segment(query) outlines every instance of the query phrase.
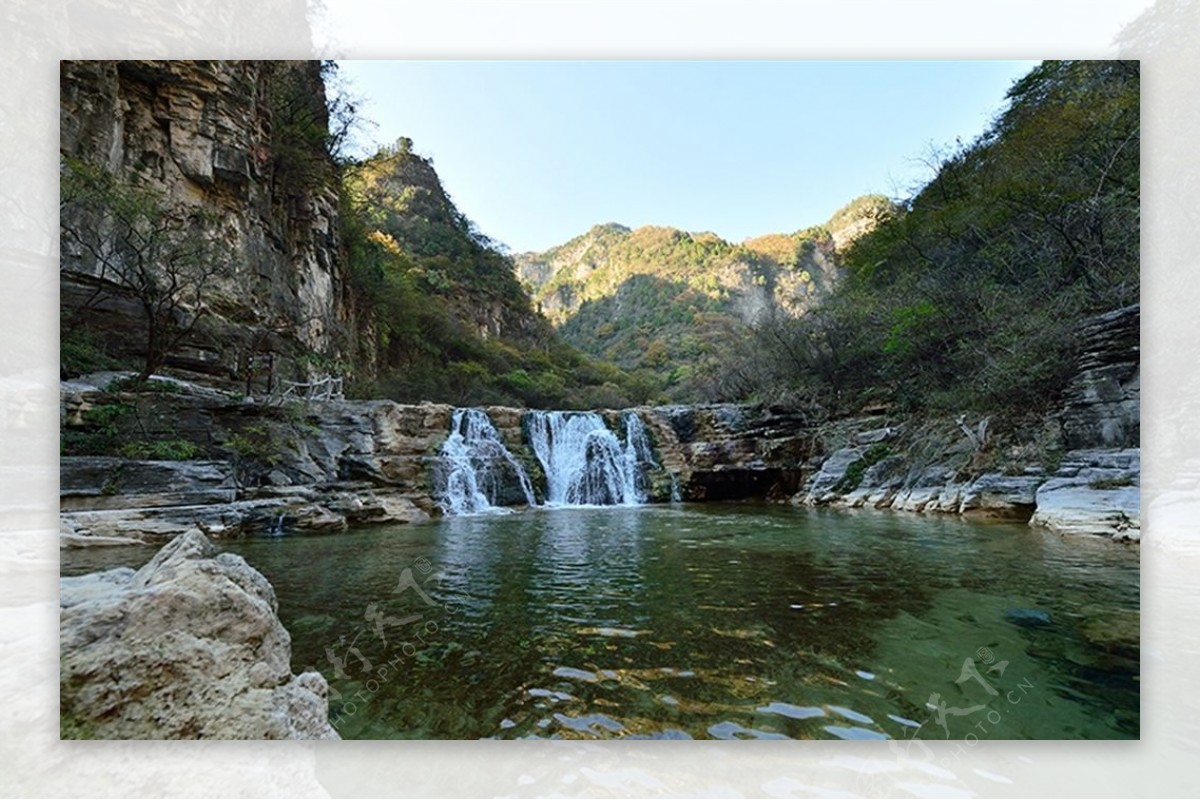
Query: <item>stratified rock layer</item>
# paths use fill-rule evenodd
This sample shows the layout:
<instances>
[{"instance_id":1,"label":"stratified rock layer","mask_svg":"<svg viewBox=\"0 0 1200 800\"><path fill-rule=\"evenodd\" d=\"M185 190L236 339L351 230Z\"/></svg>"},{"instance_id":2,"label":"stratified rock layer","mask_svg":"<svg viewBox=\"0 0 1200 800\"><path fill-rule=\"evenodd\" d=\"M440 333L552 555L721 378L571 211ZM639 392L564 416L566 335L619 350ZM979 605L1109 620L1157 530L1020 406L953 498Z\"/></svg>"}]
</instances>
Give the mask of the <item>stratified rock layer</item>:
<instances>
[{"instance_id":1,"label":"stratified rock layer","mask_svg":"<svg viewBox=\"0 0 1200 800\"><path fill-rule=\"evenodd\" d=\"M331 171L321 167L329 158L318 141L298 150L279 135L288 122L278 109L308 108L315 125L323 124L325 90L317 61L107 61L62 61L60 77L60 149L62 156L102 169L161 195L167 208L213 211L219 221L207 234L227 247L232 256L232 273L206 291L207 317L169 357L168 364L219 380L228 376L253 352L299 353L306 349L335 356L342 328L351 323L338 232L338 199ZM110 355L137 359L145 337L140 306L110 285L97 302L97 266L89 251L64 236L61 275L62 305L65 313L86 306L88 327L101 339ZM77 208L64 208L63 227L88 232L89 223ZM274 365L277 373L285 371L284 359Z\"/></svg>"}]
</instances>

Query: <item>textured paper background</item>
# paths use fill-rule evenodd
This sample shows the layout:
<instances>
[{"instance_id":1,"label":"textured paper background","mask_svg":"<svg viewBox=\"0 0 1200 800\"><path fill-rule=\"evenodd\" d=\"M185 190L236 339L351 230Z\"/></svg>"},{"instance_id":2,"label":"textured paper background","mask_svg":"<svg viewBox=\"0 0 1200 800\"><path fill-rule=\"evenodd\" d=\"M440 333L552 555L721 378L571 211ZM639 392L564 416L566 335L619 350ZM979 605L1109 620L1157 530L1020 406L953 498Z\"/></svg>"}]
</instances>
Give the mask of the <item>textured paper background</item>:
<instances>
[{"instance_id":1,"label":"textured paper background","mask_svg":"<svg viewBox=\"0 0 1200 800\"><path fill-rule=\"evenodd\" d=\"M1196 270L1200 110L1194 87L1200 68L1200 3L921 0L847 0L826 3L649 1L511 2L485 0L379 4L365 0L331 0L316 10L294 0L72 0L9 0L0 11L0 271L0 488L0 795L399 796L679 796L1100 796L1193 795L1200 790L1200 680L1200 404L1193 399L1200 388L1200 270ZM57 737L57 90L58 58L303 58L316 55L360 58L966 58L1127 57L1143 59L1143 532L1142 742L944 742L919 745L872 742L354 742L338 743L58 742Z\"/></svg>"}]
</instances>

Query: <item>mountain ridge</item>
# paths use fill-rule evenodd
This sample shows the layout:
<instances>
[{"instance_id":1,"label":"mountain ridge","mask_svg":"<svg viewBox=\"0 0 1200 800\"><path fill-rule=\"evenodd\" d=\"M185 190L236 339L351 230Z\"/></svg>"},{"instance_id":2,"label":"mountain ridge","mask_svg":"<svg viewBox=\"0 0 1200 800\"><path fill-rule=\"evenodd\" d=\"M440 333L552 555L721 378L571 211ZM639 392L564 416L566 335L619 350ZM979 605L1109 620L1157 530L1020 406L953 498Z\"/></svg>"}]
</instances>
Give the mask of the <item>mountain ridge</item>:
<instances>
[{"instance_id":1,"label":"mountain ridge","mask_svg":"<svg viewBox=\"0 0 1200 800\"><path fill-rule=\"evenodd\" d=\"M896 205L881 195L863 195L839 209L825 223L786 233L768 233L733 244L710 231L690 232L667 226L646 225L635 228L616 222L600 223L562 244L543 251L516 254L513 258L517 275L538 309L557 327L569 343L594 357L606 359L626 370L650 370L665 382L669 394L681 400L699 396L689 380L700 368L721 334L777 313L795 317L806 312L839 281L840 255L850 243L899 211Z\"/></svg>"}]
</instances>

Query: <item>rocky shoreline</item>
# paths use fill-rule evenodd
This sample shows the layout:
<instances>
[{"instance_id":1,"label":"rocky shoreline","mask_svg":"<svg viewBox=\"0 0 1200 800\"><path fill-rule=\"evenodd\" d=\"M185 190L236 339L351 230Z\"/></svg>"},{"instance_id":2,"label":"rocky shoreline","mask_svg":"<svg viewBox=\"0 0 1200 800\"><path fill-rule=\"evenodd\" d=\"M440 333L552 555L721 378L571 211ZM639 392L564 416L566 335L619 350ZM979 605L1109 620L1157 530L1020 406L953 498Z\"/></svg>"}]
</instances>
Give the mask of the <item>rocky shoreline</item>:
<instances>
[{"instance_id":1,"label":"rocky shoreline","mask_svg":"<svg viewBox=\"0 0 1200 800\"><path fill-rule=\"evenodd\" d=\"M838 450L823 463L806 490L791 499L797 505L887 509L906 512L957 514L968 518L1021 521L1061 534L1102 536L1124 542L1140 542L1140 452L1139 448L1075 450L1064 454L1061 465L1050 473L1033 465L1014 472L988 472L971 479L960 479L954 466L942 463L925 466L912 465L902 457L887 457L867 466L868 448L857 447ZM862 471L858 483L851 489L846 484L856 466Z\"/></svg>"},{"instance_id":2,"label":"rocky shoreline","mask_svg":"<svg viewBox=\"0 0 1200 800\"><path fill-rule=\"evenodd\" d=\"M215 555L209 537L341 532L358 525L414 523L439 514L436 485L455 409L443 404L402 405L388 401L324 401L271 405L173 379L151 392L124 391L117 374L108 373L62 383L61 418L65 442L122 442L121 455L64 455L61 464L60 542L63 547L166 543L140 571L124 568L61 580L61 729L63 738L338 738L328 721L327 683L319 673L292 674L289 635L278 620L274 591L264 577L232 553ZM737 404L633 408L645 428L654 454L647 476L649 502L743 500L1023 521L1057 534L1096 536L1130 544L1140 542L1140 470L1137 351L1111 342L1128 339L1138 320L1135 308L1099 322L1064 410L1037 429L988 434L986 419L924 420L889 416L886 409L854 419L814 422L796 410ZM511 456L524 465L540 503L546 482L528 440L529 411L490 406L483 409ZM516 487L498 487L497 497L527 497ZM163 450L189 458L138 457ZM600 412L615 430L621 413Z\"/></svg>"},{"instance_id":3,"label":"rocky shoreline","mask_svg":"<svg viewBox=\"0 0 1200 800\"><path fill-rule=\"evenodd\" d=\"M1018 430L989 432L986 418L917 420L882 409L853 419L814 421L798 410L738 403L634 408L652 440L655 465L647 474L650 502L750 499L1019 520L1060 533L1100 535L1126 542L1140 539L1139 307L1133 306L1095 319L1062 410ZM60 489L62 546L163 542L194 527L213 537L293 533L336 533L358 525L421 522L439 514L435 483L445 466L438 449L449 435L454 408L445 404L402 405L388 400L264 402L174 379L156 381L157 391L129 392L118 373L102 373L62 383L60 413L64 439ZM544 499L545 480L528 438L529 410L494 406L483 409L501 440L530 476L538 502ZM67 441L89 446L122 444L122 456L72 455ZM500 488L506 502L523 502L520 487ZM619 427L619 412L605 411L609 427ZM152 457L166 446L181 460Z\"/></svg>"},{"instance_id":4,"label":"rocky shoreline","mask_svg":"<svg viewBox=\"0 0 1200 800\"><path fill-rule=\"evenodd\" d=\"M1060 533L1101 535L1120 541L1139 541L1139 448L1085 448L1064 452L1051 470L1034 458L1009 460L1002 469L974 469L977 444L945 430L932 456L914 456L927 442L928 432L906 433L902 427L870 428L877 418L844 421L833 427L811 425L798 413L749 405L711 405L635 408L653 440L657 468L650 472L650 501L709 501L758 499L802 505L884 509L1022 521ZM199 428L204 439L229 441L239 435L227 418L279 428L265 436L283 443L255 475L234 459L174 461L82 456L62 458L60 536L62 547L164 542L195 527L214 538L292 533L338 533L358 525L415 523L439 515L434 486L440 463L438 448L448 435L453 407L435 404L401 405L387 401L337 401L305 403L297 422L278 410L248 408L234 397L209 397L205 400L209 422ZM538 466L524 434L527 411L491 406L484 409L509 448L538 483ZM183 419L196 397L176 394L154 398L160 412ZM88 402L88 395L77 391L66 403L77 408Z\"/></svg>"}]
</instances>

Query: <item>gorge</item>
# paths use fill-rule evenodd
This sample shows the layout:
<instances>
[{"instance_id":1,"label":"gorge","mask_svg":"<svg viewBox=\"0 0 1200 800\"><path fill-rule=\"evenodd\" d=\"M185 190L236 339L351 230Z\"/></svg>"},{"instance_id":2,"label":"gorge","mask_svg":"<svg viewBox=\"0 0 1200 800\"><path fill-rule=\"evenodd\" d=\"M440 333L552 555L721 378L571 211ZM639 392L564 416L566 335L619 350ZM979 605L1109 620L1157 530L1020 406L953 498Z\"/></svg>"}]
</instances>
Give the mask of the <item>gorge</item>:
<instances>
[{"instance_id":1,"label":"gorge","mask_svg":"<svg viewBox=\"0 0 1200 800\"><path fill-rule=\"evenodd\" d=\"M1136 64L1047 61L1015 86L989 134L947 157L930 183L902 203L871 195L852 201L823 224L735 243L667 227L603 224L547 252L510 256L456 208L428 159L406 137L357 159L338 151L344 108L326 89L333 64L309 62L62 62L61 673L64 737L390 738L395 737L901 738L956 729L939 696L987 707L993 677L1007 691L1041 693L991 737L1134 738L1139 730L1140 380L1136 160ZM962 687L977 658L988 679ZM241 721L211 714L212 698ZM1087 91L1090 103L1058 102Z\"/></svg>"}]
</instances>

